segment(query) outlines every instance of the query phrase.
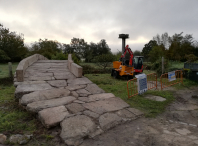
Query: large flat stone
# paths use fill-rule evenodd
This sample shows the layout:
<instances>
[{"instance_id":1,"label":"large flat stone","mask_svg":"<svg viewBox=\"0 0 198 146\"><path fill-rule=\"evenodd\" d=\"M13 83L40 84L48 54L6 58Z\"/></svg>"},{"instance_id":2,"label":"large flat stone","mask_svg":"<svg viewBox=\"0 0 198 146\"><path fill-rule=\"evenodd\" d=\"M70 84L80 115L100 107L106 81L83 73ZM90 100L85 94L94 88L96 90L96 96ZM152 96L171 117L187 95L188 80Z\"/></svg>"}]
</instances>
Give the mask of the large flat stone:
<instances>
[{"instance_id":1,"label":"large flat stone","mask_svg":"<svg viewBox=\"0 0 198 146\"><path fill-rule=\"evenodd\" d=\"M62 130L60 136L65 142L68 145L80 145L78 144L82 143L83 137L89 136L92 133L96 130L96 126L94 122L88 117L84 115L76 115L78 116L71 117L64 120L61 123Z\"/></svg>"},{"instance_id":2,"label":"large flat stone","mask_svg":"<svg viewBox=\"0 0 198 146\"><path fill-rule=\"evenodd\" d=\"M72 103L67 105L66 104L67 109L74 114L80 112L84 111L86 109L80 104L76 103Z\"/></svg>"},{"instance_id":3,"label":"large flat stone","mask_svg":"<svg viewBox=\"0 0 198 146\"><path fill-rule=\"evenodd\" d=\"M67 86L67 82L64 80L55 80L51 81L47 81L51 86L56 87L66 87Z\"/></svg>"},{"instance_id":4,"label":"large flat stone","mask_svg":"<svg viewBox=\"0 0 198 146\"><path fill-rule=\"evenodd\" d=\"M116 112L118 116L119 116L123 118L130 119L135 119L138 117L136 115L129 111L125 109L121 109L123 110L120 110Z\"/></svg>"},{"instance_id":5,"label":"large flat stone","mask_svg":"<svg viewBox=\"0 0 198 146\"><path fill-rule=\"evenodd\" d=\"M96 84L88 84L86 88L85 89L91 93L94 94L105 93L105 91L97 86Z\"/></svg>"},{"instance_id":6,"label":"large flat stone","mask_svg":"<svg viewBox=\"0 0 198 146\"><path fill-rule=\"evenodd\" d=\"M15 96L18 100L20 98L25 94L31 93L31 92L43 90L51 89L54 88L49 85L50 84L44 83L37 83L39 84L35 83L36 84L32 83L28 84L29 83L25 84L27 83L21 83L23 84L19 84L16 89L15 92Z\"/></svg>"},{"instance_id":7,"label":"large flat stone","mask_svg":"<svg viewBox=\"0 0 198 146\"><path fill-rule=\"evenodd\" d=\"M82 89L86 87L86 85L70 85L65 88L71 91L79 89Z\"/></svg>"},{"instance_id":8,"label":"large flat stone","mask_svg":"<svg viewBox=\"0 0 198 146\"><path fill-rule=\"evenodd\" d=\"M84 77L80 78L72 79L67 80L67 83L75 85L83 85L92 83L88 78Z\"/></svg>"},{"instance_id":9,"label":"large flat stone","mask_svg":"<svg viewBox=\"0 0 198 146\"><path fill-rule=\"evenodd\" d=\"M55 71L54 76L57 80L62 80L65 79L63 80L68 79L75 79L76 77L70 72L56 73Z\"/></svg>"},{"instance_id":10,"label":"large flat stone","mask_svg":"<svg viewBox=\"0 0 198 146\"><path fill-rule=\"evenodd\" d=\"M89 96L91 93L84 89L80 89L76 90L76 92L79 96L84 97Z\"/></svg>"},{"instance_id":11,"label":"large flat stone","mask_svg":"<svg viewBox=\"0 0 198 146\"><path fill-rule=\"evenodd\" d=\"M25 80L32 81L47 81L52 80L52 76L30 76Z\"/></svg>"},{"instance_id":12,"label":"large flat stone","mask_svg":"<svg viewBox=\"0 0 198 146\"><path fill-rule=\"evenodd\" d=\"M65 107L66 106L57 106L59 107L48 108L38 112L38 116L42 123L46 128L49 128L55 126L61 122L65 117L65 116L69 115L69 113Z\"/></svg>"},{"instance_id":13,"label":"large flat stone","mask_svg":"<svg viewBox=\"0 0 198 146\"><path fill-rule=\"evenodd\" d=\"M102 129L103 130L105 131L113 127L122 122L122 118L117 115L113 113L106 113L102 115L99 117L99 122Z\"/></svg>"},{"instance_id":14,"label":"large flat stone","mask_svg":"<svg viewBox=\"0 0 198 146\"><path fill-rule=\"evenodd\" d=\"M41 101L33 102L27 105L27 110L33 112L37 112L42 110L48 108L59 106L68 104L75 100L76 100L76 98L72 96L66 96L68 97L56 98L58 99L45 100Z\"/></svg>"},{"instance_id":15,"label":"large flat stone","mask_svg":"<svg viewBox=\"0 0 198 146\"><path fill-rule=\"evenodd\" d=\"M99 114L93 112L88 110L87 110L82 113L90 117L94 118L98 118L99 116Z\"/></svg>"},{"instance_id":16,"label":"large flat stone","mask_svg":"<svg viewBox=\"0 0 198 146\"><path fill-rule=\"evenodd\" d=\"M37 91L27 94L23 95L20 101L20 102L22 105L26 105L32 102L40 101L44 100L48 100L61 97L65 97L70 95L70 91L66 89L58 89L54 88L50 90L47 90Z\"/></svg>"},{"instance_id":17,"label":"large flat stone","mask_svg":"<svg viewBox=\"0 0 198 146\"><path fill-rule=\"evenodd\" d=\"M104 100L110 98L115 97L115 95L111 93L101 93L103 94L98 94L90 95L88 96L89 100L89 102L93 101Z\"/></svg>"},{"instance_id":18,"label":"large flat stone","mask_svg":"<svg viewBox=\"0 0 198 146\"><path fill-rule=\"evenodd\" d=\"M45 73L41 72L43 73L35 71L31 72L27 72L26 70L24 77L35 76L40 76L38 77L47 76L51 76L52 78L53 74L54 73Z\"/></svg>"},{"instance_id":19,"label":"large flat stone","mask_svg":"<svg viewBox=\"0 0 198 146\"><path fill-rule=\"evenodd\" d=\"M162 102L166 100L167 99L159 96L150 95L146 95L148 96L145 96L145 98L156 101Z\"/></svg>"},{"instance_id":20,"label":"large flat stone","mask_svg":"<svg viewBox=\"0 0 198 146\"><path fill-rule=\"evenodd\" d=\"M83 106L88 109L96 113L101 114L105 113L106 112L110 112L120 110L124 108L129 107L129 105L121 99L116 97L114 98L110 98L105 100L92 102L88 103L84 103Z\"/></svg>"},{"instance_id":21,"label":"large flat stone","mask_svg":"<svg viewBox=\"0 0 198 146\"><path fill-rule=\"evenodd\" d=\"M137 116L142 116L144 113L137 109L133 108L127 108L127 110L131 112Z\"/></svg>"}]
</instances>

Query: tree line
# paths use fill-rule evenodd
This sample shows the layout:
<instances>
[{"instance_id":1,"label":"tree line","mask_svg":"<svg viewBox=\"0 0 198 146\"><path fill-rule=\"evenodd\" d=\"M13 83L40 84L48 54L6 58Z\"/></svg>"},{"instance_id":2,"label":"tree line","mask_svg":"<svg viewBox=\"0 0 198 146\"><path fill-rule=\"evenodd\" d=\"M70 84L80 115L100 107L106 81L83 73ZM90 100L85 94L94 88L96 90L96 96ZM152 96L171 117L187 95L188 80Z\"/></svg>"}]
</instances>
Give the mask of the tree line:
<instances>
[{"instance_id":1,"label":"tree line","mask_svg":"<svg viewBox=\"0 0 198 146\"><path fill-rule=\"evenodd\" d=\"M18 34L15 32L10 31L8 28L4 28L2 24L0 24L0 62L12 61L17 62L23 59L24 58L37 53L43 55L49 59L67 59L68 53L72 53L74 57L74 59L79 60L85 59L83 60L86 62L94 62L99 57L97 56L102 56L104 54L108 55L111 59L113 55L105 39L102 39L97 43L92 42L88 44L84 39L76 38L72 38L70 44L61 43L57 41L45 39L39 39L39 41L37 41L31 44L31 46L26 46L24 43L24 35L22 34Z\"/></svg>"},{"instance_id":2,"label":"tree line","mask_svg":"<svg viewBox=\"0 0 198 146\"><path fill-rule=\"evenodd\" d=\"M183 61L188 61L192 62L198 59L198 42L193 38L192 34L189 34L183 35L183 32L182 32L178 34L176 32L173 36L169 36L168 33L165 33L161 35L157 34L158 35L154 36L152 40L151 40L146 44L144 46L141 53L145 58L147 60L154 62L159 59L159 58L164 57L169 60L176 61L180 61L185 62Z\"/></svg>"}]
</instances>

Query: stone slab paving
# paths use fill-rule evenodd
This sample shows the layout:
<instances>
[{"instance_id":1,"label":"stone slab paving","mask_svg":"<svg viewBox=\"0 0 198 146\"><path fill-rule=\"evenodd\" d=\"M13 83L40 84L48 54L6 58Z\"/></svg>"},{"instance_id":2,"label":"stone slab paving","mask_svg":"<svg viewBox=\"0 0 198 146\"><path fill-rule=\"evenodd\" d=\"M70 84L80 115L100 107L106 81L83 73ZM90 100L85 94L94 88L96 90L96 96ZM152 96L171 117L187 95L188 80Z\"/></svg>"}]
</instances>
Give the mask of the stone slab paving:
<instances>
[{"instance_id":1,"label":"stone slab paving","mask_svg":"<svg viewBox=\"0 0 198 146\"><path fill-rule=\"evenodd\" d=\"M67 61L53 60L39 60L28 67L25 73L25 82L15 82L14 84L16 88L15 95L16 99L19 99L19 103L27 109L28 111L33 112L38 114L38 117L41 122L46 128L50 128L55 126L60 125L62 129L60 136L67 145L80 145L85 137L92 138L105 132L119 124L136 119L144 113L136 109L132 108L125 102L111 93L107 93L103 90L93 83L86 77L78 78L70 72L67 67Z\"/></svg>"}]
</instances>

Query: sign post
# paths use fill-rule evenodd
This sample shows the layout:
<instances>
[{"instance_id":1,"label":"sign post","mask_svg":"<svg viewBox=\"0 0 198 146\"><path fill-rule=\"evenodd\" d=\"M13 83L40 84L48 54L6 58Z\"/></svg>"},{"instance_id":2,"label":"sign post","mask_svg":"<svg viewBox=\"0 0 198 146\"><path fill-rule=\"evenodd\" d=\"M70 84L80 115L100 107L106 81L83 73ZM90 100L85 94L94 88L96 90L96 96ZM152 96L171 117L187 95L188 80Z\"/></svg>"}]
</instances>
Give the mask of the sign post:
<instances>
[{"instance_id":1,"label":"sign post","mask_svg":"<svg viewBox=\"0 0 198 146\"><path fill-rule=\"evenodd\" d=\"M141 94L145 93L147 90L147 75L145 74L140 74L135 76L137 79L138 89L138 93Z\"/></svg>"}]
</instances>

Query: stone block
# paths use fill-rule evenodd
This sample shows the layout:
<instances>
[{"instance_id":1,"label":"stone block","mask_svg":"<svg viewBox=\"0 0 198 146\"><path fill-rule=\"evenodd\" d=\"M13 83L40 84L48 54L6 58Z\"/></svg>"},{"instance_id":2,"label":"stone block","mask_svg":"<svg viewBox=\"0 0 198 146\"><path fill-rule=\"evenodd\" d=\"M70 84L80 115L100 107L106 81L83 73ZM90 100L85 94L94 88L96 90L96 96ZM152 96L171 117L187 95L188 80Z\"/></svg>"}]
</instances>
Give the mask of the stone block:
<instances>
[{"instance_id":1,"label":"stone block","mask_svg":"<svg viewBox=\"0 0 198 146\"><path fill-rule=\"evenodd\" d=\"M98 94L90 95L88 96L89 100L89 102L93 101L104 100L106 99L115 97L115 95L111 93L101 93L103 94Z\"/></svg>"},{"instance_id":2,"label":"stone block","mask_svg":"<svg viewBox=\"0 0 198 146\"><path fill-rule=\"evenodd\" d=\"M67 82L67 83L73 85L84 85L92 83L88 78L84 77L81 78L72 79L68 79Z\"/></svg>"},{"instance_id":3,"label":"stone block","mask_svg":"<svg viewBox=\"0 0 198 146\"><path fill-rule=\"evenodd\" d=\"M96 113L101 114L105 113L106 112L111 112L123 109L127 107L129 107L129 105L121 99L117 97L113 98L110 98L105 100L92 102L83 104L82 105L86 108ZM80 98L79 99L80 101Z\"/></svg>"},{"instance_id":4,"label":"stone block","mask_svg":"<svg viewBox=\"0 0 198 146\"><path fill-rule=\"evenodd\" d=\"M74 114L76 114L76 113L84 111L86 109L80 104L76 103L73 103L66 105L67 109Z\"/></svg>"},{"instance_id":5,"label":"stone block","mask_svg":"<svg viewBox=\"0 0 198 146\"><path fill-rule=\"evenodd\" d=\"M91 93L84 89L80 89L76 90L76 92L79 96L84 97L89 96Z\"/></svg>"},{"instance_id":6,"label":"stone block","mask_svg":"<svg viewBox=\"0 0 198 146\"><path fill-rule=\"evenodd\" d=\"M106 113L102 115L99 117L99 122L102 129L103 130L105 131L117 125L118 123L119 125L122 121L122 118L121 118L117 115L113 113Z\"/></svg>"},{"instance_id":7,"label":"stone block","mask_svg":"<svg viewBox=\"0 0 198 146\"><path fill-rule=\"evenodd\" d=\"M69 116L69 113L65 107L66 106L57 106L59 107L48 108L43 110L38 113L38 116L42 123L46 128L49 128L55 126L61 122L68 114Z\"/></svg>"},{"instance_id":8,"label":"stone block","mask_svg":"<svg viewBox=\"0 0 198 146\"><path fill-rule=\"evenodd\" d=\"M68 61L67 65L69 70L71 71L71 64L74 62L72 60L68 60Z\"/></svg>"},{"instance_id":9,"label":"stone block","mask_svg":"<svg viewBox=\"0 0 198 146\"><path fill-rule=\"evenodd\" d=\"M96 126L94 122L88 117L84 115L78 115L76 116L72 116L74 117L67 118L61 122L62 131L61 132L60 136L67 145L78 145L83 142L83 138L87 136L91 136L91 132L92 133L96 130Z\"/></svg>"},{"instance_id":10,"label":"stone block","mask_svg":"<svg viewBox=\"0 0 198 146\"><path fill-rule=\"evenodd\" d=\"M67 86L67 82L64 80L55 80L51 81L47 81L51 86L56 87L66 87Z\"/></svg>"},{"instance_id":11,"label":"stone block","mask_svg":"<svg viewBox=\"0 0 198 146\"><path fill-rule=\"evenodd\" d=\"M83 69L82 67L74 63L71 63L71 69L70 69L73 74L77 77L79 78L82 77L82 73Z\"/></svg>"},{"instance_id":12,"label":"stone block","mask_svg":"<svg viewBox=\"0 0 198 146\"><path fill-rule=\"evenodd\" d=\"M85 89L91 93L94 94L105 93L105 91L97 86L96 84L88 84L86 88Z\"/></svg>"},{"instance_id":13,"label":"stone block","mask_svg":"<svg viewBox=\"0 0 198 146\"><path fill-rule=\"evenodd\" d=\"M33 112L37 112L42 110L48 108L59 106L68 104L75 100L76 100L76 98L72 96L68 96L66 97L58 98L49 100L45 100L41 101L33 102L27 105L27 110Z\"/></svg>"},{"instance_id":14,"label":"stone block","mask_svg":"<svg viewBox=\"0 0 198 146\"><path fill-rule=\"evenodd\" d=\"M57 98L61 97L65 97L70 95L70 91L66 89L59 89L53 88L55 89L48 90L44 90L32 92L33 93L23 95L23 96L20 101L20 104L25 105L30 104L28 103L44 100L48 100Z\"/></svg>"}]
</instances>

